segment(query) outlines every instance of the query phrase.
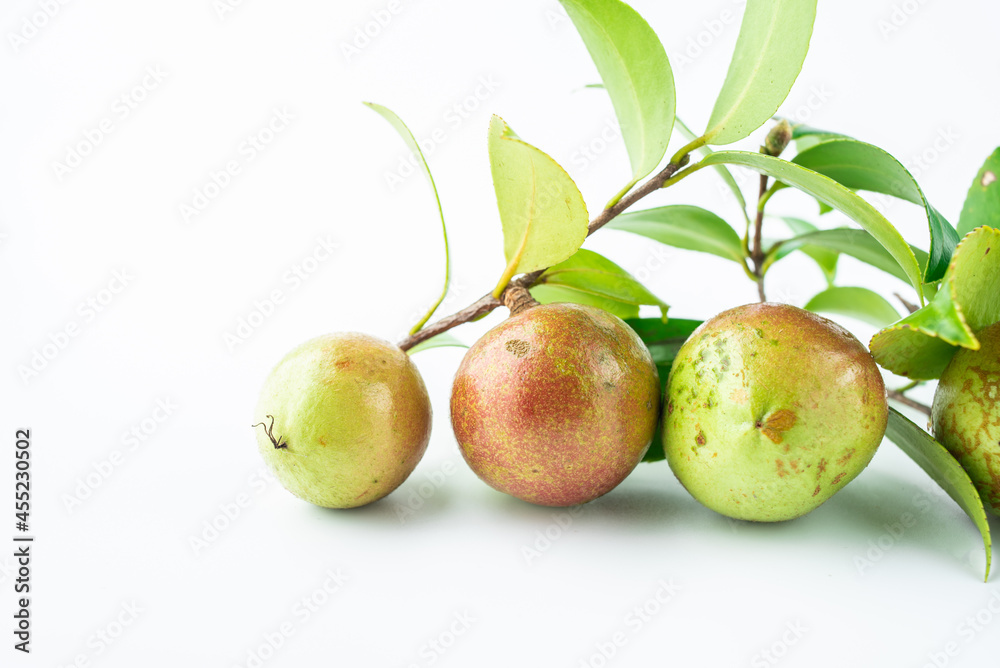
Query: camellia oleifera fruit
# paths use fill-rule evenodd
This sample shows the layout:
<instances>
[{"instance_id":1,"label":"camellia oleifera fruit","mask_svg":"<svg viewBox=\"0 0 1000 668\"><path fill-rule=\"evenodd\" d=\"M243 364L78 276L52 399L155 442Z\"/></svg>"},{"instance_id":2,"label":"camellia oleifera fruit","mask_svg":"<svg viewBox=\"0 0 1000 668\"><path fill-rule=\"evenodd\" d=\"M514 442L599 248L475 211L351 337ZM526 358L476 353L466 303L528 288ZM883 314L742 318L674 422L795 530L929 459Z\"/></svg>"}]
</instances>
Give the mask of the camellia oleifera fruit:
<instances>
[{"instance_id":1,"label":"camellia oleifera fruit","mask_svg":"<svg viewBox=\"0 0 1000 668\"><path fill-rule=\"evenodd\" d=\"M260 394L254 417L259 451L278 480L295 495L320 507L346 508L364 505L386 496L406 479L423 455L429 440L431 427L431 404L420 374L407 355L396 346L368 335L355 333L337 333L314 338L291 351L270 373Z\"/></svg>"},{"instance_id":2,"label":"camellia oleifera fruit","mask_svg":"<svg viewBox=\"0 0 1000 668\"><path fill-rule=\"evenodd\" d=\"M780 304L753 304L726 311L700 326L681 348L669 375L664 420L664 447L670 467L687 490L705 506L732 518L760 521L781 521L804 515L824 502L861 472L873 456L885 433L888 415L886 392L881 374L869 352L853 335L833 322L798 308Z\"/></svg>"},{"instance_id":3,"label":"camellia oleifera fruit","mask_svg":"<svg viewBox=\"0 0 1000 668\"><path fill-rule=\"evenodd\" d=\"M996 323L976 334L981 346L979 350L959 349L942 374L935 395L932 412L932 421L935 437L957 458L976 486L984 503L995 514L1000 515L1000 323Z\"/></svg>"},{"instance_id":4,"label":"camellia oleifera fruit","mask_svg":"<svg viewBox=\"0 0 1000 668\"><path fill-rule=\"evenodd\" d=\"M469 349L457 371L451 399L452 426L464 457L479 477L496 489L532 503L550 506L568 506L587 502L612 490L637 466L651 443L657 420L660 392L657 370L646 347L632 329L619 318L600 309L574 304L549 304L528 308L495 327Z\"/></svg>"}]
</instances>

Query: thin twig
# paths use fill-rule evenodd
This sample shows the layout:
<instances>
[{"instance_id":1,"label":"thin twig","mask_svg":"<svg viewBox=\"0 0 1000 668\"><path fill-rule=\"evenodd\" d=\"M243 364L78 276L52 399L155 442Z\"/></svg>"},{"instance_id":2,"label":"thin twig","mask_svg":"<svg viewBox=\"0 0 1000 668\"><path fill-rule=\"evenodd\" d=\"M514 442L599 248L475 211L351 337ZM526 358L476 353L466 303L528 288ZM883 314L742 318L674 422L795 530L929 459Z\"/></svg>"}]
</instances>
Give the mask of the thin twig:
<instances>
[{"instance_id":1,"label":"thin twig","mask_svg":"<svg viewBox=\"0 0 1000 668\"><path fill-rule=\"evenodd\" d=\"M503 304L502 297L498 299L491 294L487 294L469 306L428 326L409 336L398 344L401 349L405 351L422 342L460 325L488 314ZM587 237L594 233L638 201L663 187L664 183L680 169L689 162L690 154L686 152L678 161L673 161L648 181L625 196L615 204L605 209L588 224ZM520 276L512 281L507 287L529 288L545 270L539 270Z\"/></svg>"},{"instance_id":2,"label":"thin twig","mask_svg":"<svg viewBox=\"0 0 1000 668\"><path fill-rule=\"evenodd\" d=\"M754 229L753 242L751 252L751 259L753 263L753 272L757 282L758 292L760 303L767 302L764 284L763 268L765 260L765 256L762 249L762 226L764 214L764 208L760 205L767 193L768 181L767 175L763 174L760 177L760 183L757 212L754 224Z\"/></svg>"},{"instance_id":3,"label":"thin twig","mask_svg":"<svg viewBox=\"0 0 1000 668\"><path fill-rule=\"evenodd\" d=\"M888 393L888 398L892 400L907 406L927 415L929 417L932 411L931 407L908 397L900 391L890 390Z\"/></svg>"},{"instance_id":4,"label":"thin twig","mask_svg":"<svg viewBox=\"0 0 1000 668\"><path fill-rule=\"evenodd\" d=\"M905 299L898 293L894 293L894 295L904 306L911 314L917 311L918 307Z\"/></svg>"}]
</instances>

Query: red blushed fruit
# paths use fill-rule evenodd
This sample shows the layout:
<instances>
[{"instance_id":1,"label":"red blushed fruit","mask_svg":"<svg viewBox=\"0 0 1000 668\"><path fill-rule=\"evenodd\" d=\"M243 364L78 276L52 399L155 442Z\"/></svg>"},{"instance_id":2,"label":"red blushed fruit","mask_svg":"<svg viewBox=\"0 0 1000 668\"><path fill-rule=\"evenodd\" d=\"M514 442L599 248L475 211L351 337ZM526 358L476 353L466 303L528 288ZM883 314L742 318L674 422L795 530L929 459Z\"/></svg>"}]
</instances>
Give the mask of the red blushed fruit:
<instances>
[{"instance_id":1,"label":"red blushed fruit","mask_svg":"<svg viewBox=\"0 0 1000 668\"><path fill-rule=\"evenodd\" d=\"M456 374L451 400L451 421L464 458L481 479L498 490L538 505L569 506L591 501L615 488L640 462L654 436L660 398L657 370L645 345L624 321L600 309L572 304L551 304L530 308L498 325L471 347Z\"/></svg>"}]
</instances>

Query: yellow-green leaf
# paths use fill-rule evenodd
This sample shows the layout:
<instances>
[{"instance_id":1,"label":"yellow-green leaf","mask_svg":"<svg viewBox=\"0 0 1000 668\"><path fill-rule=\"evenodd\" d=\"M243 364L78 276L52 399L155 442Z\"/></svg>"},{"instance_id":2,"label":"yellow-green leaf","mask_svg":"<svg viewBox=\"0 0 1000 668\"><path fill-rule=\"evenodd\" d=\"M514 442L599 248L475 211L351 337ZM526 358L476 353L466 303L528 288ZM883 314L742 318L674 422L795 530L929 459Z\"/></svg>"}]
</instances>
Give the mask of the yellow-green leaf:
<instances>
[{"instance_id":1,"label":"yellow-green leaf","mask_svg":"<svg viewBox=\"0 0 1000 668\"><path fill-rule=\"evenodd\" d=\"M734 54L724 84L715 104L705 135L707 143L715 145L729 144L748 136L773 116L789 92L802 67L808 48L816 12L816 0L748 0Z\"/></svg>"},{"instance_id":2,"label":"yellow-green leaf","mask_svg":"<svg viewBox=\"0 0 1000 668\"><path fill-rule=\"evenodd\" d=\"M938 378L959 347L978 349L980 344L974 333L1000 319L1000 231L989 227L982 227L967 235L957 247L940 289L928 305L876 334L869 345L872 353L878 363L891 372L914 379L926 380Z\"/></svg>"},{"instance_id":3,"label":"yellow-green leaf","mask_svg":"<svg viewBox=\"0 0 1000 668\"><path fill-rule=\"evenodd\" d=\"M563 168L545 153L518 138L500 117L493 115L489 132L489 150L493 180L504 234L504 251L507 267L495 292L498 296L514 275L543 269L567 259L579 249L587 235L588 219L586 204L576 185Z\"/></svg>"},{"instance_id":4,"label":"yellow-green leaf","mask_svg":"<svg viewBox=\"0 0 1000 668\"><path fill-rule=\"evenodd\" d=\"M635 10L619 0L560 0L581 36L596 66L613 104L632 169L632 180L610 204L615 202L636 183L655 169L665 154L674 123L675 101L674 79L665 50L655 32Z\"/></svg>"}]
</instances>

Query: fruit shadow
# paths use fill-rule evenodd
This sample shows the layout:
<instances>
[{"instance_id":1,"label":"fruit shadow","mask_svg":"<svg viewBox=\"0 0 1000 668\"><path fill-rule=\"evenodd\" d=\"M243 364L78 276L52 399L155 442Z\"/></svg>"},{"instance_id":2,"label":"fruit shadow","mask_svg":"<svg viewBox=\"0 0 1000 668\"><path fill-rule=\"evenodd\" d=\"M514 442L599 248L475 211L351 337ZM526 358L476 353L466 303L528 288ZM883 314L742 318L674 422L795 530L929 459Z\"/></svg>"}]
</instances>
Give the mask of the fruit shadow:
<instances>
[{"instance_id":1,"label":"fruit shadow","mask_svg":"<svg viewBox=\"0 0 1000 668\"><path fill-rule=\"evenodd\" d=\"M315 512L325 515L328 519L350 524L391 526L398 529L407 525L415 525L432 520L439 519L452 504L454 491L446 485L433 489L432 493L422 493L424 489L408 481L382 499L360 507L344 509L335 509L315 507Z\"/></svg>"},{"instance_id":2,"label":"fruit shadow","mask_svg":"<svg viewBox=\"0 0 1000 668\"><path fill-rule=\"evenodd\" d=\"M982 578L985 559L982 540L976 527L955 502L940 488L915 484L912 480L881 471L868 470L862 476L839 492L813 514L823 521L824 531L835 531L847 541L866 546L870 543L884 551L898 543L911 546L928 555L932 555L948 567L954 568L958 558L972 574ZM990 517L991 532L1000 529L1000 524L995 517Z\"/></svg>"},{"instance_id":3,"label":"fruit shadow","mask_svg":"<svg viewBox=\"0 0 1000 668\"><path fill-rule=\"evenodd\" d=\"M497 511L533 523L552 522L554 518L568 516L581 525L600 525L618 528L627 531L637 528L660 528L688 524L703 510L674 479L667 484L630 478L605 495L582 505L571 507L552 507L535 505L509 496L497 494L491 500Z\"/></svg>"}]
</instances>

